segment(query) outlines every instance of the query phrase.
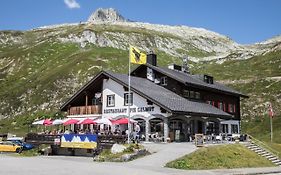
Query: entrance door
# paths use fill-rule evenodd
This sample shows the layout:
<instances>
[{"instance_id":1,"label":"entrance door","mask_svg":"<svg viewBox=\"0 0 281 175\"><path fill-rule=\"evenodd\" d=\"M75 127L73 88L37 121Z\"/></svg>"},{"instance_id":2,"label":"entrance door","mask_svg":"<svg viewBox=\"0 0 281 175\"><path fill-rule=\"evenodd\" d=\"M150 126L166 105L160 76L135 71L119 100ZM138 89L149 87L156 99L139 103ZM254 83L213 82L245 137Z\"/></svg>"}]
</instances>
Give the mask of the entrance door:
<instances>
[{"instance_id":1,"label":"entrance door","mask_svg":"<svg viewBox=\"0 0 281 175\"><path fill-rule=\"evenodd\" d=\"M203 122L199 120L197 121L198 131L197 129L198 133L203 133Z\"/></svg>"}]
</instances>

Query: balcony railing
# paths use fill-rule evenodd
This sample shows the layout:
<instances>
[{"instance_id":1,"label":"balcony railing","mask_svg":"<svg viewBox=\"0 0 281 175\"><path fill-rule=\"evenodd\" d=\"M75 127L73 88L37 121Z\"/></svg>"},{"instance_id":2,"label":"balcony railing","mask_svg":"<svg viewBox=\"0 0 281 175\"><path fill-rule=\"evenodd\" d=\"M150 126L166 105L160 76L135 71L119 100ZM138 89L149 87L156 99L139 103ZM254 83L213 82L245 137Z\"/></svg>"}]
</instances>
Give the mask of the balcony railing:
<instances>
[{"instance_id":1,"label":"balcony railing","mask_svg":"<svg viewBox=\"0 0 281 175\"><path fill-rule=\"evenodd\" d=\"M93 114L101 114L102 112L102 106L100 105L94 105L90 106L80 106L70 107L69 112L68 110L68 115L78 115Z\"/></svg>"}]
</instances>

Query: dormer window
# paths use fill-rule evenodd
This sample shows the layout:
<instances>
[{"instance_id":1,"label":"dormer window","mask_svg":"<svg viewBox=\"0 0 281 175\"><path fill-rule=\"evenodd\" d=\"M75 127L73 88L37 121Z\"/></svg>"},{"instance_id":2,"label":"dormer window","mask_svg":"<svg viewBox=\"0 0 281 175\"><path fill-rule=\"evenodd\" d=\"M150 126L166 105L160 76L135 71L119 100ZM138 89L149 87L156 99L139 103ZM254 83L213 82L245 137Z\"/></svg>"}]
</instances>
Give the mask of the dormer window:
<instances>
[{"instance_id":1,"label":"dormer window","mask_svg":"<svg viewBox=\"0 0 281 175\"><path fill-rule=\"evenodd\" d=\"M183 92L183 97L188 98L189 98L189 90L184 89Z\"/></svg>"},{"instance_id":2,"label":"dormer window","mask_svg":"<svg viewBox=\"0 0 281 175\"><path fill-rule=\"evenodd\" d=\"M199 92L195 92L195 99L200 99L200 93Z\"/></svg>"},{"instance_id":3,"label":"dormer window","mask_svg":"<svg viewBox=\"0 0 281 175\"><path fill-rule=\"evenodd\" d=\"M167 77L165 76L166 77L161 77L160 84L164 86L167 86Z\"/></svg>"},{"instance_id":4,"label":"dormer window","mask_svg":"<svg viewBox=\"0 0 281 175\"><path fill-rule=\"evenodd\" d=\"M204 75L204 82L208 83L209 84L213 84L213 77L206 75Z\"/></svg>"}]
</instances>

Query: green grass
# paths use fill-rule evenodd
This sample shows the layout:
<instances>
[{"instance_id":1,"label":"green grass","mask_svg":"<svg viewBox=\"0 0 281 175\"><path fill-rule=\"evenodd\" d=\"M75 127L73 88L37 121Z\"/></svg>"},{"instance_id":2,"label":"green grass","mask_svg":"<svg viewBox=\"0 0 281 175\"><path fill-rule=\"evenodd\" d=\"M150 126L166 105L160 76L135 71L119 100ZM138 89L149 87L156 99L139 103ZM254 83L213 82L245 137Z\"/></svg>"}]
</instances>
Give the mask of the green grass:
<instances>
[{"instance_id":1,"label":"green grass","mask_svg":"<svg viewBox=\"0 0 281 175\"><path fill-rule=\"evenodd\" d=\"M193 69L193 73L199 73L206 72L209 74L214 76L216 80L237 80L255 78L265 78L269 76L280 76L281 74L281 70L279 66L281 63L281 51L277 51L275 52L271 52L264 55L259 56L255 56L249 59L245 60L228 60L221 64L216 64L214 61L195 64L195 68Z\"/></svg>"},{"instance_id":2,"label":"green grass","mask_svg":"<svg viewBox=\"0 0 281 175\"><path fill-rule=\"evenodd\" d=\"M39 155L38 151L39 150L35 148L30 150L26 150L22 151L19 155L18 153L18 156L25 157L29 157L38 156Z\"/></svg>"},{"instance_id":3,"label":"green grass","mask_svg":"<svg viewBox=\"0 0 281 175\"><path fill-rule=\"evenodd\" d=\"M274 166L274 164L262 157L251 151L244 146L240 144L233 144L231 145L222 145L216 146L204 147L190 154L176 160L168 163L166 166L171 168L184 169L196 170L203 169L224 169L254 167L267 167Z\"/></svg>"}]
</instances>

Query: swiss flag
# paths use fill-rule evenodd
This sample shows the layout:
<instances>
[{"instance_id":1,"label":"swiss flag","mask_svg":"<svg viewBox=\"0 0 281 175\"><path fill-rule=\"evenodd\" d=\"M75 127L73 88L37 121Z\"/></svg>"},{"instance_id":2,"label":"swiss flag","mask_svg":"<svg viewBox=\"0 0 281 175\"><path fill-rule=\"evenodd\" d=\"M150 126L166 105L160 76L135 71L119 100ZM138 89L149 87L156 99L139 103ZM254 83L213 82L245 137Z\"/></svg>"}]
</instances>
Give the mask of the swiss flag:
<instances>
[{"instance_id":1,"label":"swiss flag","mask_svg":"<svg viewBox=\"0 0 281 175\"><path fill-rule=\"evenodd\" d=\"M272 105L273 104L269 103L269 112L268 110L269 114L269 117L273 118L274 114L273 110Z\"/></svg>"}]
</instances>

